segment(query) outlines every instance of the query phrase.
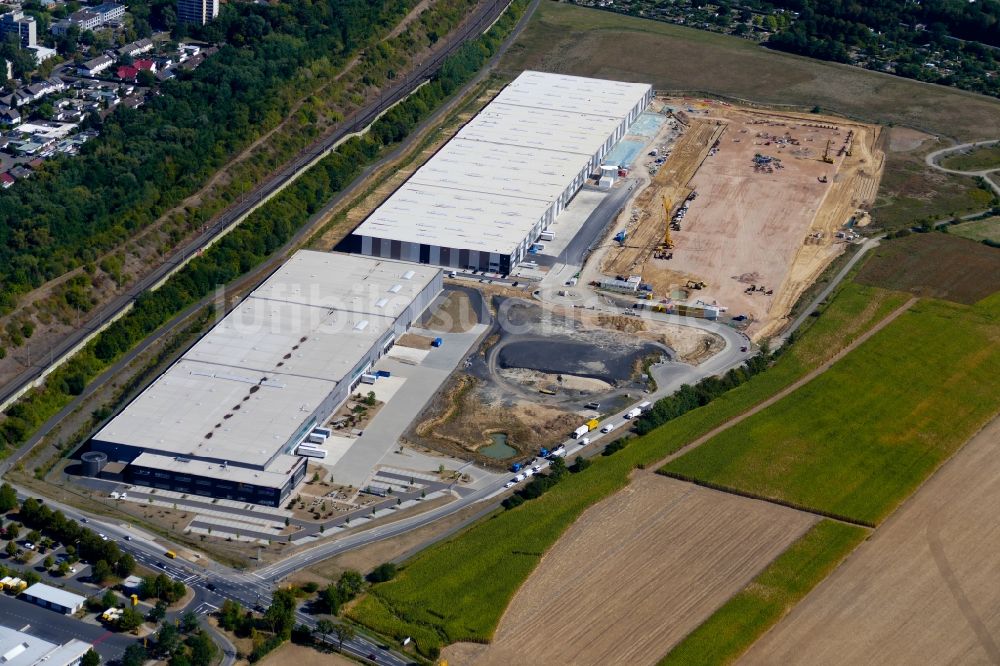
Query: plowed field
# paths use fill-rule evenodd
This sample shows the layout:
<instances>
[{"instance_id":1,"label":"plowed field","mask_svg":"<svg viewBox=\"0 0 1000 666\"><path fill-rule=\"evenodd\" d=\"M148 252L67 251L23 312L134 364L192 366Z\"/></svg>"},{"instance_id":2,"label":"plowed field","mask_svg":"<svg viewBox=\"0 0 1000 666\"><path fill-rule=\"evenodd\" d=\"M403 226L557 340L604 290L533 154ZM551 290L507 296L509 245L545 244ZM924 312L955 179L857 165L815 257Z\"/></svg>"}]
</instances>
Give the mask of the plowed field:
<instances>
[{"instance_id":1,"label":"plowed field","mask_svg":"<svg viewBox=\"0 0 1000 666\"><path fill-rule=\"evenodd\" d=\"M657 477L647 476L636 479L629 487L586 512L560 540L516 594L489 646L458 645L444 650L451 664L652 664L735 593L814 523L814 518L800 512Z\"/></svg>"}]
</instances>

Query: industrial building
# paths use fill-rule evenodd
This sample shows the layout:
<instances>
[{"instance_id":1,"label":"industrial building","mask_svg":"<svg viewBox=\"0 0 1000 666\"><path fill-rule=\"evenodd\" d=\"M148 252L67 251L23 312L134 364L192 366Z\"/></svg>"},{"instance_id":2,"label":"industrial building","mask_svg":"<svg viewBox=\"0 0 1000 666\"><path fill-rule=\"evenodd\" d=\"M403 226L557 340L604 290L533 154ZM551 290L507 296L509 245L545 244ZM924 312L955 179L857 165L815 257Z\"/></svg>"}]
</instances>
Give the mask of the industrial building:
<instances>
[{"instance_id":1,"label":"industrial building","mask_svg":"<svg viewBox=\"0 0 1000 666\"><path fill-rule=\"evenodd\" d=\"M276 506L283 502L306 474L306 458L293 453L314 428L322 425L356 389L364 376L441 292L443 275L438 268L365 257L301 250L266 280L107 425L91 441L91 454L126 463L125 478L139 485ZM83 461L99 468L101 461Z\"/></svg>"},{"instance_id":2,"label":"industrial building","mask_svg":"<svg viewBox=\"0 0 1000 666\"><path fill-rule=\"evenodd\" d=\"M647 85L526 71L511 83L378 208L353 232L361 254L464 269L475 269L506 273L524 259L531 246L550 225L591 175L598 171L602 160L652 100L652 87Z\"/></svg>"},{"instance_id":3,"label":"industrial building","mask_svg":"<svg viewBox=\"0 0 1000 666\"><path fill-rule=\"evenodd\" d=\"M62 614L70 615L79 611L84 605L86 598L77 594L41 583L36 583L25 590L20 596L26 600L37 605L51 609Z\"/></svg>"},{"instance_id":4,"label":"industrial building","mask_svg":"<svg viewBox=\"0 0 1000 666\"><path fill-rule=\"evenodd\" d=\"M61 645L40 639L33 635L4 626L0 626L0 663L4 666L79 666L85 653L91 649L91 644L77 639L72 639Z\"/></svg>"}]
</instances>

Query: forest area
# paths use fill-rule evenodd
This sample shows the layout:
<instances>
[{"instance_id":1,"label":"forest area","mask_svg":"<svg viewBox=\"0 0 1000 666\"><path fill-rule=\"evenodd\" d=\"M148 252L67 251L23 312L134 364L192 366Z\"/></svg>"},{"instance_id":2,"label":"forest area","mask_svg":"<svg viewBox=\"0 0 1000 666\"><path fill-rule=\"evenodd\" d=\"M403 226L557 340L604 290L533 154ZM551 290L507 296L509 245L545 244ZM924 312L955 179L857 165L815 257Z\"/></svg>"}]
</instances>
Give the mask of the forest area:
<instances>
[{"instance_id":1,"label":"forest area","mask_svg":"<svg viewBox=\"0 0 1000 666\"><path fill-rule=\"evenodd\" d=\"M229 3L205 33L225 41L218 53L193 72L164 83L159 93L138 109L119 108L104 121L99 139L88 143L78 156L52 159L36 177L0 193L0 313L12 310L20 294L95 258L104 251L121 244L204 183L231 156L282 120L292 104L296 74L319 58L342 61L384 29L395 24L415 4L414 0L342 0L275 4ZM86 310L85 298L77 305Z\"/></svg>"},{"instance_id":2,"label":"forest area","mask_svg":"<svg viewBox=\"0 0 1000 666\"><path fill-rule=\"evenodd\" d=\"M354 180L367 166L409 134L430 113L471 79L492 58L523 12L528 0L516 0L488 32L465 44L445 60L431 80L383 115L364 136L352 137L249 216L247 220L184 267L157 290L140 295L131 310L50 375L44 386L32 390L8 410L0 421L0 452L25 442L42 423L82 392L92 379L180 311L254 268L283 246L305 222L335 194ZM100 409L93 414L95 426L111 414L111 409ZM62 443L68 452L75 442Z\"/></svg>"}]
</instances>

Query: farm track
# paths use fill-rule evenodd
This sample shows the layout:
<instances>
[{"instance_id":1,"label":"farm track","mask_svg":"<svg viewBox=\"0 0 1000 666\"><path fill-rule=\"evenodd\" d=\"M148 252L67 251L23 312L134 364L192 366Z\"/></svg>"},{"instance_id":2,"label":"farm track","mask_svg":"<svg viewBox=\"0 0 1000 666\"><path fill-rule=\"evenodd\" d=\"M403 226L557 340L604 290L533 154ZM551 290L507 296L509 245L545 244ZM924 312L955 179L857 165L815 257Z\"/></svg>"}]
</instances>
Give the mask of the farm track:
<instances>
[{"instance_id":1,"label":"farm track","mask_svg":"<svg viewBox=\"0 0 1000 666\"><path fill-rule=\"evenodd\" d=\"M918 297L913 297L865 333L860 336L818 367L774 395L741 414L736 416L696 439L654 465L649 466L649 470L655 470L700 446L725 431L776 403L810 382L825 372L832 366L890 324L907 311L918 301Z\"/></svg>"}]
</instances>

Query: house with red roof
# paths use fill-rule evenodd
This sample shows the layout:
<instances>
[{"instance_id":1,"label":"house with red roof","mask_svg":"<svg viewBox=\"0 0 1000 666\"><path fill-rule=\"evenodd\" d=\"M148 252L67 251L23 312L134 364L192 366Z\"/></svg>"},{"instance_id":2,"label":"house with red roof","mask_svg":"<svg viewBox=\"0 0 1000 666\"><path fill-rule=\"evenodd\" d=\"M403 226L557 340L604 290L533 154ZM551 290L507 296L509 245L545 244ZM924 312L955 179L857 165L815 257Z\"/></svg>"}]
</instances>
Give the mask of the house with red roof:
<instances>
[{"instance_id":1,"label":"house with red roof","mask_svg":"<svg viewBox=\"0 0 1000 666\"><path fill-rule=\"evenodd\" d=\"M6 189L12 186L15 182L15 178L8 173L9 172L5 172L0 175L0 187Z\"/></svg>"},{"instance_id":2,"label":"house with red roof","mask_svg":"<svg viewBox=\"0 0 1000 666\"><path fill-rule=\"evenodd\" d=\"M138 75L138 70L136 67L127 65L117 67L116 74L119 79L130 81L135 81Z\"/></svg>"}]
</instances>

